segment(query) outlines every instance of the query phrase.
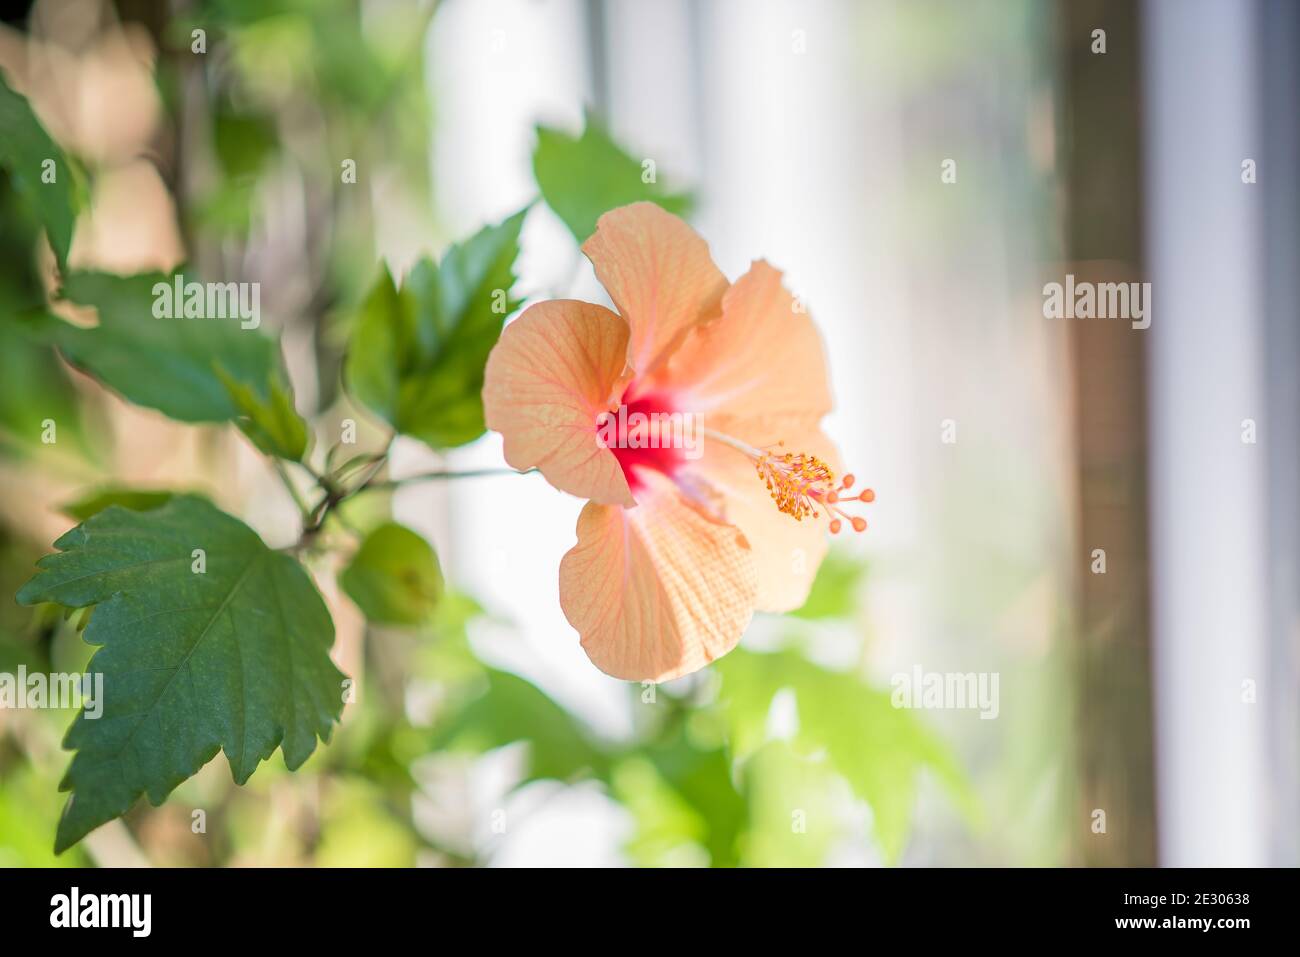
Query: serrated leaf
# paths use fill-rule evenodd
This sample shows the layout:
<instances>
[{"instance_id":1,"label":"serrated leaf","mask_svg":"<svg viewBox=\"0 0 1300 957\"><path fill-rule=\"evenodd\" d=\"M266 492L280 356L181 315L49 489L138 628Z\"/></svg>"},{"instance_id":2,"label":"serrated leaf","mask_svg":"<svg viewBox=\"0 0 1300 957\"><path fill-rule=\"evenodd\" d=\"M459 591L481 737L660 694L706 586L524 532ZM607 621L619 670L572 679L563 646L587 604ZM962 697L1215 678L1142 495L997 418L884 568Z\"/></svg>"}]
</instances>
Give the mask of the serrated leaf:
<instances>
[{"instance_id":1,"label":"serrated leaf","mask_svg":"<svg viewBox=\"0 0 1300 957\"><path fill-rule=\"evenodd\" d=\"M76 751L60 788L72 791L59 824L55 851L63 851L100 825L126 812L142 794L157 806L177 786L224 749L235 781L241 785L279 747L290 770L300 767L342 714L342 676L329 657L334 629L326 606L303 568L291 556L270 550L249 527L196 496L178 496L156 510L140 512L109 506L56 541L57 552L39 561L40 572L18 592L19 603L55 602L68 607L97 606L83 638L98 647L87 670L103 674L103 715L92 719L83 708L65 738L64 747ZM194 549L203 549L205 568L196 574Z\"/></svg>"},{"instance_id":2,"label":"serrated leaf","mask_svg":"<svg viewBox=\"0 0 1300 957\"><path fill-rule=\"evenodd\" d=\"M190 422L223 422L236 418L242 411L217 372L218 366L264 401L270 401L270 383L277 380L279 370L278 345L255 329L242 329L238 319L190 318L156 318L153 313L155 284L172 284L172 278L154 272L126 277L94 272L77 272L67 276L61 295L73 302L97 307L99 324L91 329L53 320L45 325L46 334L68 361L134 403L155 409L175 419Z\"/></svg>"},{"instance_id":3,"label":"serrated leaf","mask_svg":"<svg viewBox=\"0 0 1300 957\"><path fill-rule=\"evenodd\" d=\"M65 265L70 247L79 204L74 171L65 155L41 125L26 99L12 89L0 70L0 165L7 169L16 189L33 207L45 228L51 246L61 267ZM51 160L54 182L43 182L43 174L48 166Z\"/></svg>"},{"instance_id":4,"label":"serrated leaf","mask_svg":"<svg viewBox=\"0 0 1300 957\"><path fill-rule=\"evenodd\" d=\"M292 395L277 375L272 375L266 386L266 396L261 395L251 386L234 378L218 364L214 370L241 414L235 422L257 448L269 455L292 461L300 461L305 454L308 444L308 426L295 409Z\"/></svg>"},{"instance_id":5,"label":"serrated leaf","mask_svg":"<svg viewBox=\"0 0 1300 957\"><path fill-rule=\"evenodd\" d=\"M432 547L418 534L396 523L384 523L369 533L340 578L343 588L370 621L402 625L419 625L430 620L443 593L443 579L437 556Z\"/></svg>"},{"instance_id":6,"label":"serrated leaf","mask_svg":"<svg viewBox=\"0 0 1300 957\"><path fill-rule=\"evenodd\" d=\"M688 215L693 205L690 194L670 192L660 182L657 168L654 182L645 182L645 161L632 157L619 147L595 118L588 115L584 132L577 138L558 130L542 126L537 127L537 143L533 155L534 174L544 200L568 227L580 244L595 232L598 218L609 210L639 201L651 201L680 216Z\"/></svg>"},{"instance_id":7,"label":"serrated leaf","mask_svg":"<svg viewBox=\"0 0 1300 957\"><path fill-rule=\"evenodd\" d=\"M518 240L526 209L495 226L485 227L467 241L450 248L437 267L428 257L417 262L398 289L387 269L383 269L361 309L352 333L344 372L350 390L356 398L400 432L422 440L434 448L450 448L471 442L485 432L481 394L485 363L507 317L520 303L509 296L516 279L512 267L518 252Z\"/></svg>"}]
</instances>

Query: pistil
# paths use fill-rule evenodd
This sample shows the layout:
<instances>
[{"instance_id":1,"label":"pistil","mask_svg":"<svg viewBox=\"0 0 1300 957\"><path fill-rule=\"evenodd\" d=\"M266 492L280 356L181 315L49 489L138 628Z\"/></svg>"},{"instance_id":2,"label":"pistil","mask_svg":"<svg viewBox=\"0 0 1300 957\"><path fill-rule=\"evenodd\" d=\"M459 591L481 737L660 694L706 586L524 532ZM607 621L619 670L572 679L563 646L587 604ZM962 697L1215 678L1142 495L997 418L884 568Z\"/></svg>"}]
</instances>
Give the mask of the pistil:
<instances>
[{"instance_id":1,"label":"pistil","mask_svg":"<svg viewBox=\"0 0 1300 957\"><path fill-rule=\"evenodd\" d=\"M870 503L876 498L871 488L846 497L856 482L853 474L845 474L838 482L829 464L811 453L785 451L784 441L766 449L759 449L733 437L705 428L704 434L741 452L753 461L757 476L765 485L778 510L801 522L804 518L819 519L825 514L830 520L829 531L833 534L840 533L846 520L855 532L864 532L867 527L866 518L846 512L843 506L851 501Z\"/></svg>"}]
</instances>

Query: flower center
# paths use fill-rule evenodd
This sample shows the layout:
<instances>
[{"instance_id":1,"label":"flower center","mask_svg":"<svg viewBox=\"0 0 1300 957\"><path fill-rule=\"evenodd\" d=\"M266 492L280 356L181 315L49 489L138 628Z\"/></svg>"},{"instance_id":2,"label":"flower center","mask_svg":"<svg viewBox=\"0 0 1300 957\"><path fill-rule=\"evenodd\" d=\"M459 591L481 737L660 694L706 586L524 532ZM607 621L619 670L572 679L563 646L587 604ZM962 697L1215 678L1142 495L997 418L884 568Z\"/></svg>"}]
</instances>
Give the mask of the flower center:
<instances>
[{"instance_id":1,"label":"flower center","mask_svg":"<svg viewBox=\"0 0 1300 957\"><path fill-rule=\"evenodd\" d=\"M689 414L676 410L669 394L658 392L636 395L636 384L632 383L624 393L623 402L613 410L603 413L597 424L598 441L614 454L634 495L645 487L644 472L659 472L672 477L682 466L691 451L698 448L701 440L697 421Z\"/></svg>"}]
</instances>

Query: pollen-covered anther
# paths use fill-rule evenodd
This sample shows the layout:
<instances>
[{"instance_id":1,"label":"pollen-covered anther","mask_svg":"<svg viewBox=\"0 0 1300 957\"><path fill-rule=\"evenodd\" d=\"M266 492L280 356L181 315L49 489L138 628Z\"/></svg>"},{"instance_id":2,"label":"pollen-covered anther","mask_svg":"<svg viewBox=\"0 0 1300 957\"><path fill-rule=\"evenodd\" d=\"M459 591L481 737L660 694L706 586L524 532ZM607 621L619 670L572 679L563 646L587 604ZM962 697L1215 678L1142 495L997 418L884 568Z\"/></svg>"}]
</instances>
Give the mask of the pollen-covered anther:
<instances>
[{"instance_id":1,"label":"pollen-covered anther","mask_svg":"<svg viewBox=\"0 0 1300 957\"><path fill-rule=\"evenodd\" d=\"M829 529L832 534L838 533L846 520L855 531L862 532L867 528L866 520L860 516L851 515L843 510L841 503L847 501L872 502L875 494L870 488L846 498L844 494L854 483L854 476L846 473L837 484L834 472L826 462L814 455L769 450L759 453L755 462L757 475L764 482L778 510L800 521L809 517L816 519L825 514L830 520Z\"/></svg>"}]
</instances>

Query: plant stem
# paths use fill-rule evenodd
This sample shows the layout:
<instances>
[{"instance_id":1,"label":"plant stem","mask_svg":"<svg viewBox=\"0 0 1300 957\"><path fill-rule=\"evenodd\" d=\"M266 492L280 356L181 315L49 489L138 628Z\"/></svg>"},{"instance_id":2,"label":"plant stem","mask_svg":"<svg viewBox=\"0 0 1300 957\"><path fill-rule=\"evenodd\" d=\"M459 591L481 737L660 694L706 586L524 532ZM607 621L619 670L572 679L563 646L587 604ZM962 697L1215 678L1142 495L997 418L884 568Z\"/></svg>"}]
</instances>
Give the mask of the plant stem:
<instances>
[{"instance_id":1,"label":"plant stem","mask_svg":"<svg viewBox=\"0 0 1300 957\"><path fill-rule=\"evenodd\" d=\"M305 521L308 516L308 507L304 498L292 480L282 460L276 457L272 457L272 462L276 471L285 487L289 492Z\"/></svg>"},{"instance_id":2,"label":"plant stem","mask_svg":"<svg viewBox=\"0 0 1300 957\"><path fill-rule=\"evenodd\" d=\"M320 533L329 517L346 500L368 490L391 490L416 482L492 476L528 474L538 470L532 469L522 472L506 468L489 468L461 471L444 470L421 473L397 479L375 480L387 465L389 454L387 450L381 453L356 457L331 473L323 474L309 468L324 496L310 509L298 494L281 463L276 459L277 469L299 503L303 516L303 531L294 550L300 550L309 545ZM348 488L341 482L346 473L352 473L365 469L365 477Z\"/></svg>"},{"instance_id":3,"label":"plant stem","mask_svg":"<svg viewBox=\"0 0 1300 957\"><path fill-rule=\"evenodd\" d=\"M363 487L371 490L392 489L416 482L447 480L508 475L525 475L538 471L534 469L529 469L522 472L507 468L486 468L472 470L458 471L444 470L427 472L379 482L366 482Z\"/></svg>"}]
</instances>

